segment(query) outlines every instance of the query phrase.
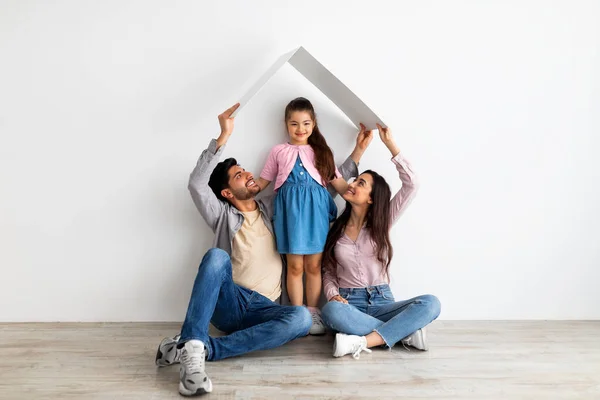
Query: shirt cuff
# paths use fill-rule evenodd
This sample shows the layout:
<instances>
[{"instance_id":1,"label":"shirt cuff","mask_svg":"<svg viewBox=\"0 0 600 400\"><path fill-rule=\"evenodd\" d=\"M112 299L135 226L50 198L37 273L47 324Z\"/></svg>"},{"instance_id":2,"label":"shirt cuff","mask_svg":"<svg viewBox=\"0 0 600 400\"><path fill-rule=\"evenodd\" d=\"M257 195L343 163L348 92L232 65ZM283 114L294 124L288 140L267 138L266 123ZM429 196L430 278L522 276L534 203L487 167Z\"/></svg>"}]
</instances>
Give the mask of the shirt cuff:
<instances>
[{"instance_id":1,"label":"shirt cuff","mask_svg":"<svg viewBox=\"0 0 600 400\"><path fill-rule=\"evenodd\" d=\"M208 148L208 149L210 153L215 155L219 155L222 153L225 146L225 144L224 144L220 147L217 150L217 140L213 138L210 142Z\"/></svg>"},{"instance_id":2,"label":"shirt cuff","mask_svg":"<svg viewBox=\"0 0 600 400\"><path fill-rule=\"evenodd\" d=\"M401 153L400 151L397 155L391 158L391 161L396 162L394 163L400 162L405 159L404 158Z\"/></svg>"},{"instance_id":3,"label":"shirt cuff","mask_svg":"<svg viewBox=\"0 0 600 400\"><path fill-rule=\"evenodd\" d=\"M331 298L337 295L339 295L339 292L337 288L334 288L327 290L326 296L328 301L330 301Z\"/></svg>"}]
</instances>

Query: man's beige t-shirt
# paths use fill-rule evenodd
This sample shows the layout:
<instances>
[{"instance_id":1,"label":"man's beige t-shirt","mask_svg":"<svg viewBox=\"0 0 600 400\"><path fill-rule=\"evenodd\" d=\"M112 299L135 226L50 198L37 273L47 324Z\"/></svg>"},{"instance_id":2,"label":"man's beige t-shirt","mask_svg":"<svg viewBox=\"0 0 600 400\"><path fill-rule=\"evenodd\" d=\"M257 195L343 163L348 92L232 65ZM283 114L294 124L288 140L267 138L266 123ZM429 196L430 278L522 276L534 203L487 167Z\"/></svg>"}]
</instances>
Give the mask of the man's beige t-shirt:
<instances>
[{"instance_id":1,"label":"man's beige t-shirt","mask_svg":"<svg viewBox=\"0 0 600 400\"><path fill-rule=\"evenodd\" d=\"M243 212L245 218L242 226L233 239L231 256L233 280L236 284L257 292L273 301L280 297L281 293L282 259L277 251L274 237L265 225L259 209L249 212Z\"/></svg>"}]
</instances>

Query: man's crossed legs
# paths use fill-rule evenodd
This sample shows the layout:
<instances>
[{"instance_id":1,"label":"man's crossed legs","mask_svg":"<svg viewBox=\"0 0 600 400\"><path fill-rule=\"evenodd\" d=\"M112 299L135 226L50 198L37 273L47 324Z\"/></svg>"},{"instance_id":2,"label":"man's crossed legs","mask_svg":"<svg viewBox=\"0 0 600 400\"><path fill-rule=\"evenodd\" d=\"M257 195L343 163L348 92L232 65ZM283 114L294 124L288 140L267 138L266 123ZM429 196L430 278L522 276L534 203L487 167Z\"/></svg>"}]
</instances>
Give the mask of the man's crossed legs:
<instances>
[{"instance_id":1,"label":"man's crossed legs","mask_svg":"<svg viewBox=\"0 0 600 400\"><path fill-rule=\"evenodd\" d=\"M230 256L224 250L213 248L206 253L200 265L193 289L185 320L176 346L177 337L164 339L157 352L156 364L160 366L176 363L181 348L181 359L179 392L183 395L191 396L212 391L212 384L204 369L205 359L213 361L235 356L254 351L275 348L299 337L307 335L312 323L310 314L306 308L297 306L282 306L271 301L257 292L238 286L233 282ZM208 333L209 322L228 335L220 337L210 337Z\"/></svg>"}]
</instances>

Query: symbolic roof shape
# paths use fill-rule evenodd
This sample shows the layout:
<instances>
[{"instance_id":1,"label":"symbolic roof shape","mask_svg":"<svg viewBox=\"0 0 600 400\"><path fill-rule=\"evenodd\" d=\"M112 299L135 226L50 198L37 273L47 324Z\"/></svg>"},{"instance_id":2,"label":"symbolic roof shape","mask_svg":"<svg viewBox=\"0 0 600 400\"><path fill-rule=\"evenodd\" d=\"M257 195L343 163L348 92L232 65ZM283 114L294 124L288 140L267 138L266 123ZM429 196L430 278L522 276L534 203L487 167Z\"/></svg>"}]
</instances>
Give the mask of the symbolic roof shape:
<instances>
[{"instance_id":1,"label":"symbolic roof shape","mask_svg":"<svg viewBox=\"0 0 600 400\"><path fill-rule=\"evenodd\" d=\"M291 65L307 79L312 83L336 105L352 122L357 128L360 122L366 125L368 129L376 129L376 123L386 126L381 119L355 94L303 47L299 47L281 56L249 89L240 100L240 106L232 116L235 116L268 82L275 73L287 62Z\"/></svg>"}]
</instances>

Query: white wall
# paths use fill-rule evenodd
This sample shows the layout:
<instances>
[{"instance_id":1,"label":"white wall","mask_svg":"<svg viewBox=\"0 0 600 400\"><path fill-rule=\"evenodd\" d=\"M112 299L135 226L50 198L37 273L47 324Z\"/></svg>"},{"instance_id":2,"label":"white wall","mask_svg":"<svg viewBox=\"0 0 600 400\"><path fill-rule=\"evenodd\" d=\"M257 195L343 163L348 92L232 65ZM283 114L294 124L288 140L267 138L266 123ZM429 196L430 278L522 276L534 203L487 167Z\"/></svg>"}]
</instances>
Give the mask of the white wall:
<instances>
[{"instance_id":1,"label":"white wall","mask_svg":"<svg viewBox=\"0 0 600 400\"><path fill-rule=\"evenodd\" d=\"M600 319L600 189L600 137L600 3L593 1L402 1L254 1L200 2L184 1L40 2L15 0L0 2L0 321L95 321L182 320L199 260L211 241L211 235L187 193L187 178L205 144L218 133L217 114L237 100L245 87L282 53L302 44L385 118L423 183L419 194L393 232L395 251L393 290L398 298L433 292L443 301L443 319ZM321 123L339 161L352 149L355 130L338 110L290 67L283 70L239 116L226 154L258 174L269 147L285 139L281 118L284 105L293 97L304 94L315 102ZM360 166L383 172L397 190L398 180L385 148L376 140Z\"/></svg>"}]
</instances>

